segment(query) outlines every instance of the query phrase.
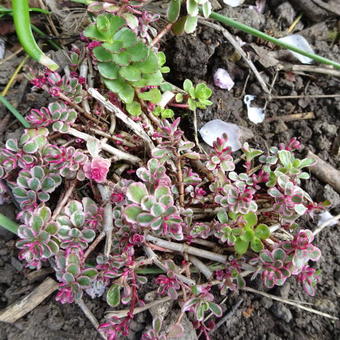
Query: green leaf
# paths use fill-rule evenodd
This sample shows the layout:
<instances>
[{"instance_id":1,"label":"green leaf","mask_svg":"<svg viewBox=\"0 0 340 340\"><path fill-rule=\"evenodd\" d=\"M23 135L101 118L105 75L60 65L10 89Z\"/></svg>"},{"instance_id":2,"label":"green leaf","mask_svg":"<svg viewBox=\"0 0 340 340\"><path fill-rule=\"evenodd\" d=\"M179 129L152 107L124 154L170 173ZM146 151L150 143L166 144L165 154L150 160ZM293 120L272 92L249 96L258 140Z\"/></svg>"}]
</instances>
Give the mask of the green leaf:
<instances>
[{"instance_id":1,"label":"green leaf","mask_svg":"<svg viewBox=\"0 0 340 340\"><path fill-rule=\"evenodd\" d=\"M147 195L148 195L148 192L146 187L145 184L141 183L133 183L129 185L127 191L127 198L131 201L135 203L141 203L142 199Z\"/></svg>"},{"instance_id":2,"label":"green leaf","mask_svg":"<svg viewBox=\"0 0 340 340\"><path fill-rule=\"evenodd\" d=\"M286 150L281 150L277 152L279 153L278 154L280 161L284 167L289 167L292 162L293 162L294 158L291 152Z\"/></svg>"},{"instance_id":3,"label":"green leaf","mask_svg":"<svg viewBox=\"0 0 340 340\"><path fill-rule=\"evenodd\" d=\"M44 223L42 218L39 216L33 216L32 223L32 228L36 233L40 233L39 232L42 227Z\"/></svg>"},{"instance_id":4,"label":"green leaf","mask_svg":"<svg viewBox=\"0 0 340 340\"><path fill-rule=\"evenodd\" d=\"M90 286L91 285L91 281L89 277L85 276L82 276L78 278L77 281L82 288L86 288Z\"/></svg>"},{"instance_id":5,"label":"green leaf","mask_svg":"<svg viewBox=\"0 0 340 340\"><path fill-rule=\"evenodd\" d=\"M250 212L243 216L243 217L246 222L245 227L249 227L250 228L256 225L257 221L257 215L255 213L251 212Z\"/></svg>"},{"instance_id":6,"label":"green leaf","mask_svg":"<svg viewBox=\"0 0 340 340\"><path fill-rule=\"evenodd\" d=\"M186 79L185 81L184 79L183 86L184 91L187 91L185 92L190 93L194 88L192 81L188 79Z\"/></svg>"},{"instance_id":7,"label":"green leaf","mask_svg":"<svg viewBox=\"0 0 340 340\"><path fill-rule=\"evenodd\" d=\"M125 79L129 81L137 81L141 79L141 70L137 67L132 64L133 65L131 65L125 67L121 67L119 71L120 76Z\"/></svg>"},{"instance_id":8,"label":"green leaf","mask_svg":"<svg viewBox=\"0 0 340 340\"><path fill-rule=\"evenodd\" d=\"M96 40L100 41L104 41L106 40L106 36L100 32L97 28L95 24L91 24L85 29L83 33L85 37L87 37Z\"/></svg>"},{"instance_id":9,"label":"green leaf","mask_svg":"<svg viewBox=\"0 0 340 340\"><path fill-rule=\"evenodd\" d=\"M138 95L139 98L143 100L149 101L152 103L156 104L160 102L162 97L161 93L158 88L154 88L146 92L140 93Z\"/></svg>"},{"instance_id":10,"label":"green leaf","mask_svg":"<svg viewBox=\"0 0 340 340\"><path fill-rule=\"evenodd\" d=\"M209 307L209 308L214 315L218 317L221 317L222 315L222 308L218 305L215 303L209 301L208 303Z\"/></svg>"},{"instance_id":11,"label":"green leaf","mask_svg":"<svg viewBox=\"0 0 340 340\"><path fill-rule=\"evenodd\" d=\"M119 67L115 64L112 62L101 62L103 63L98 63L98 69L101 75L106 78L111 79L117 79L118 77L118 71Z\"/></svg>"},{"instance_id":12,"label":"green leaf","mask_svg":"<svg viewBox=\"0 0 340 340\"><path fill-rule=\"evenodd\" d=\"M132 102L134 97L134 91L133 87L128 84L123 80L121 79L113 80L103 79L104 83L109 90L113 92L118 94L121 100L127 104Z\"/></svg>"},{"instance_id":13,"label":"green leaf","mask_svg":"<svg viewBox=\"0 0 340 340\"><path fill-rule=\"evenodd\" d=\"M143 226L149 225L155 218L156 217L148 213L140 213L137 217L137 222L139 223Z\"/></svg>"},{"instance_id":14,"label":"green leaf","mask_svg":"<svg viewBox=\"0 0 340 340\"><path fill-rule=\"evenodd\" d=\"M202 100L210 98L211 94L212 96L212 90L206 85L207 84L201 83L197 85L195 89L195 97Z\"/></svg>"},{"instance_id":15,"label":"green leaf","mask_svg":"<svg viewBox=\"0 0 340 340\"><path fill-rule=\"evenodd\" d=\"M145 74L154 73L159 70L160 66L159 65L158 59L156 55L153 51L150 51L150 52L146 60L142 62L140 62L134 63L135 66L139 68L142 73L147 73Z\"/></svg>"},{"instance_id":16,"label":"green leaf","mask_svg":"<svg viewBox=\"0 0 340 340\"><path fill-rule=\"evenodd\" d=\"M248 249L249 243L249 241L243 241L242 239L238 238L235 243L235 251L240 255L242 255L246 253Z\"/></svg>"},{"instance_id":17,"label":"green leaf","mask_svg":"<svg viewBox=\"0 0 340 340\"><path fill-rule=\"evenodd\" d=\"M164 195L170 195L170 191L168 187L164 186L158 186L155 191L154 195L157 200Z\"/></svg>"},{"instance_id":18,"label":"green leaf","mask_svg":"<svg viewBox=\"0 0 340 340\"><path fill-rule=\"evenodd\" d=\"M123 27L125 28L120 29L113 37L114 42L116 40L123 42L123 48L128 48L132 46L136 45L137 41L137 37L135 33L131 30L129 28Z\"/></svg>"},{"instance_id":19,"label":"green leaf","mask_svg":"<svg viewBox=\"0 0 340 340\"><path fill-rule=\"evenodd\" d=\"M147 58L150 51L148 47L143 43L142 42L138 42L137 44L126 49L127 54L129 54L132 62L139 62L144 60Z\"/></svg>"},{"instance_id":20,"label":"green leaf","mask_svg":"<svg viewBox=\"0 0 340 340\"><path fill-rule=\"evenodd\" d=\"M101 62L107 62L112 60L112 54L104 48L102 46L98 46L93 49L93 53L96 59Z\"/></svg>"},{"instance_id":21,"label":"green leaf","mask_svg":"<svg viewBox=\"0 0 340 340\"><path fill-rule=\"evenodd\" d=\"M35 153L37 152L39 147L38 143L34 141L31 141L27 143L23 146L23 151L27 153Z\"/></svg>"},{"instance_id":22,"label":"green leaf","mask_svg":"<svg viewBox=\"0 0 340 340\"><path fill-rule=\"evenodd\" d=\"M270 230L267 225L263 224L259 224L255 229L255 233L256 237L257 237L263 240L268 238L270 235Z\"/></svg>"},{"instance_id":23,"label":"green leaf","mask_svg":"<svg viewBox=\"0 0 340 340\"><path fill-rule=\"evenodd\" d=\"M244 228L243 234L239 237L244 241L248 241L247 242L251 241L254 237L255 233L254 232L251 228Z\"/></svg>"},{"instance_id":24,"label":"green leaf","mask_svg":"<svg viewBox=\"0 0 340 340\"><path fill-rule=\"evenodd\" d=\"M256 252L260 252L264 247L260 239L256 237L254 237L251 241L251 249Z\"/></svg>"},{"instance_id":25,"label":"green leaf","mask_svg":"<svg viewBox=\"0 0 340 340\"><path fill-rule=\"evenodd\" d=\"M168 7L167 13L167 17L168 21L172 23L176 22L179 16L181 7L181 0L171 0L171 1Z\"/></svg>"},{"instance_id":26,"label":"green leaf","mask_svg":"<svg viewBox=\"0 0 340 340\"><path fill-rule=\"evenodd\" d=\"M139 102L133 101L132 103L126 104L126 110L133 116L139 116L142 112L141 106Z\"/></svg>"},{"instance_id":27,"label":"green leaf","mask_svg":"<svg viewBox=\"0 0 340 340\"><path fill-rule=\"evenodd\" d=\"M106 300L108 304L112 307L117 307L120 303L120 294L121 286L117 284L113 284L109 289L106 296Z\"/></svg>"},{"instance_id":28,"label":"green leaf","mask_svg":"<svg viewBox=\"0 0 340 340\"><path fill-rule=\"evenodd\" d=\"M188 0L186 1L187 13L191 16L197 16L199 12L198 2L197 4L196 0Z\"/></svg>"},{"instance_id":29,"label":"green leaf","mask_svg":"<svg viewBox=\"0 0 340 340\"><path fill-rule=\"evenodd\" d=\"M125 208L123 212L128 222L132 222L132 223L137 221L137 217L141 212L142 214L142 210L139 206L135 205L130 205Z\"/></svg>"},{"instance_id":30,"label":"green leaf","mask_svg":"<svg viewBox=\"0 0 340 340\"><path fill-rule=\"evenodd\" d=\"M82 271L82 275L85 276L86 276L90 278L94 278L96 277L98 273L96 269L90 268L88 269L84 269L86 270Z\"/></svg>"},{"instance_id":31,"label":"green leaf","mask_svg":"<svg viewBox=\"0 0 340 340\"><path fill-rule=\"evenodd\" d=\"M198 20L197 16L193 16L195 17L188 15L190 16L187 16L185 21L184 28L185 32L189 34L194 32L197 26L197 22Z\"/></svg>"},{"instance_id":32,"label":"green leaf","mask_svg":"<svg viewBox=\"0 0 340 340\"><path fill-rule=\"evenodd\" d=\"M202 9L203 15L205 18L209 18L210 15L212 11L212 6L210 1L206 1L202 6Z\"/></svg>"}]
</instances>

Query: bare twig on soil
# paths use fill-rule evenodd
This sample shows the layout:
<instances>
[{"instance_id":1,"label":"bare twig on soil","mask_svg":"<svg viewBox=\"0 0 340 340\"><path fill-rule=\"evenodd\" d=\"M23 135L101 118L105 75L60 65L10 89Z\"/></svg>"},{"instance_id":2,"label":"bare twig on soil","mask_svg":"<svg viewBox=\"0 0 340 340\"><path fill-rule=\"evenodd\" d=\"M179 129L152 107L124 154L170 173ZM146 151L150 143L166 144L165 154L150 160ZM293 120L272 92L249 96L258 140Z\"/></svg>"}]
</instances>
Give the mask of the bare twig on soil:
<instances>
[{"instance_id":1,"label":"bare twig on soil","mask_svg":"<svg viewBox=\"0 0 340 340\"><path fill-rule=\"evenodd\" d=\"M167 272L167 269L163 263L159 260L157 256L151 248L145 245L144 248L144 250L148 258L152 259L152 260L156 266L157 266L165 272ZM190 286L193 286L197 283L193 280L181 274L175 273L173 274L181 281L186 284Z\"/></svg>"},{"instance_id":2,"label":"bare twig on soil","mask_svg":"<svg viewBox=\"0 0 340 340\"><path fill-rule=\"evenodd\" d=\"M340 98L340 94L332 94L326 95L328 94L320 95L310 95L306 94L308 95L296 95L278 96L270 96L270 100L277 99L292 99L309 98Z\"/></svg>"},{"instance_id":3,"label":"bare twig on soil","mask_svg":"<svg viewBox=\"0 0 340 340\"><path fill-rule=\"evenodd\" d=\"M204 264L204 263L194 256L189 256L189 259L196 268L209 280L212 278L213 274L213 273L209 268L209 267Z\"/></svg>"},{"instance_id":4,"label":"bare twig on soil","mask_svg":"<svg viewBox=\"0 0 340 340\"><path fill-rule=\"evenodd\" d=\"M340 219L340 214L336 216L327 220L323 223L316 229L313 232L313 234L314 236L321 232L324 229L329 226L335 224L333 223L338 223L338 222Z\"/></svg>"},{"instance_id":5,"label":"bare twig on soil","mask_svg":"<svg viewBox=\"0 0 340 340\"><path fill-rule=\"evenodd\" d=\"M58 283L50 278L48 278L45 280L29 294L23 298L12 304L0 312L0 321L10 323L14 323L22 317L31 311L36 307L58 288Z\"/></svg>"},{"instance_id":6,"label":"bare twig on soil","mask_svg":"<svg viewBox=\"0 0 340 340\"><path fill-rule=\"evenodd\" d=\"M105 143L101 143L101 147L103 150L108 152L115 156L116 160L124 160L128 161L132 163L141 163L142 161L139 157L129 154L111 146ZM91 138L95 138L85 133L79 131L71 127L67 133L77 138L79 138L85 141L87 141Z\"/></svg>"},{"instance_id":7,"label":"bare twig on soil","mask_svg":"<svg viewBox=\"0 0 340 340\"><path fill-rule=\"evenodd\" d=\"M73 180L70 184L69 188L68 188L63 197L58 203L57 206L54 211L52 218L52 220L55 220L59 214L66 204L69 198L73 192L75 187L77 183L77 180Z\"/></svg>"},{"instance_id":8,"label":"bare twig on soil","mask_svg":"<svg viewBox=\"0 0 340 340\"><path fill-rule=\"evenodd\" d=\"M297 65L285 64L281 64L277 66L278 71L279 70L289 71L296 72L308 72L324 74L332 76L340 77L340 71L338 70L327 67L316 66L312 65Z\"/></svg>"},{"instance_id":9,"label":"bare twig on soil","mask_svg":"<svg viewBox=\"0 0 340 340\"><path fill-rule=\"evenodd\" d=\"M88 88L88 93L94 98L98 100L101 104L105 106L106 109L113 113L130 128L139 136L145 141L151 151L154 147L155 147L151 139L140 125L139 125L130 118L122 111L104 98L98 91L92 88L90 88L89 90Z\"/></svg>"},{"instance_id":10,"label":"bare twig on soil","mask_svg":"<svg viewBox=\"0 0 340 340\"><path fill-rule=\"evenodd\" d=\"M327 3L321 0L311 0L315 3L322 8L338 16L340 16L340 5L339 3L335 3L335 1L330 1Z\"/></svg>"},{"instance_id":11,"label":"bare twig on soil","mask_svg":"<svg viewBox=\"0 0 340 340\"><path fill-rule=\"evenodd\" d=\"M105 335L98 329L99 325L98 321L97 320L93 314L86 305L82 299L78 299L76 302L83 312L88 319L95 328L100 335L102 339L106 340L107 339Z\"/></svg>"},{"instance_id":12,"label":"bare twig on soil","mask_svg":"<svg viewBox=\"0 0 340 340\"><path fill-rule=\"evenodd\" d=\"M134 309L132 314L135 315L142 312L150 309L151 308L160 304L163 304L171 300L171 297L167 296L166 297L156 300L141 307L137 307ZM113 317L121 318L126 317L130 312L129 308L125 310L111 311L107 313L105 317L109 319ZM184 293L180 292L179 291L178 296L182 296L183 294Z\"/></svg>"},{"instance_id":13,"label":"bare twig on soil","mask_svg":"<svg viewBox=\"0 0 340 340\"><path fill-rule=\"evenodd\" d=\"M245 61L253 72L259 82L262 89L266 94L270 93L269 89L268 89L267 85L258 71L253 63L247 55L243 50L239 44L229 32L229 31L221 26L207 21L201 18L200 17L200 22L205 25L209 27L213 28L218 31L222 32L223 36L230 42L238 53L243 57Z\"/></svg>"},{"instance_id":14,"label":"bare twig on soil","mask_svg":"<svg viewBox=\"0 0 340 340\"><path fill-rule=\"evenodd\" d=\"M104 238L106 234L104 233L106 232L102 231L91 244L86 251L84 255L84 258L85 260L96 247Z\"/></svg>"},{"instance_id":15,"label":"bare twig on soil","mask_svg":"<svg viewBox=\"0 0 340 340\"><path fill-rule=\"evenodd\" d=\"M167 241L153 236L151 235L146 235L146 240L151 242L157 245L183 254L185 253L196 256L212 260L221 263L226 263L227 259L228 258L224 255L218 254L213 252L197 248L184 244Z\"/></svg>"},{"instance_id":16,"label":"bare twig on soil","mask_svg":"<svg viewBox=\"0 0 340 340\"><path fill-rule=\"evenodd\" d=\"M293 121L298 120L316 119L314 112L306 112L304 113L299 113L287 115L271 117L264 120L265 123L268 123L274 121L281 120L285 122Z\"/></svg>"},{"instance_id":17,"label":"bare twig on soil","mask_svg":"<svg viewBox=\"0 0 340 340\"><path fill-rule=\"evenodd\" d=\"M263 292L250 287L243 287L242 290L253 293L258 294L277 301L291 305L307 311L324 317L329 318L333 320L338 320L338 318L326 313L322 312L319 311L309 307L307 307L301 304L301 302L297 302L290 300L281 298L274 295Z\"/></svg>"},{"instance_id":18,"label":"bare twig on soil","mask_svg":"<svg viewBox=\"0 0 340 340\"><path fill-rule=\"evenodd\" d=\"M19 49L5 58L1 60L0 59L0 64L1 66L4 62L5 63L10 60L14 57L16 56L23 51L23 49L21 46Z\"/></svg>"},{"instance_id":19,"label":"bare twig on soil","mask_svg":"<svg viewBox=\"0 0 340 340\"><path fill-rule=\"evenodd\" d=\"M340 171L331 166L330 164L326 162L321 159L316 155L310 151L308 151L307 157L313 159L317 162L316 163L310 167L310 171L318 178L322 181L330 185L339 193L340 193Z\"/></svg>"}]
</instances>

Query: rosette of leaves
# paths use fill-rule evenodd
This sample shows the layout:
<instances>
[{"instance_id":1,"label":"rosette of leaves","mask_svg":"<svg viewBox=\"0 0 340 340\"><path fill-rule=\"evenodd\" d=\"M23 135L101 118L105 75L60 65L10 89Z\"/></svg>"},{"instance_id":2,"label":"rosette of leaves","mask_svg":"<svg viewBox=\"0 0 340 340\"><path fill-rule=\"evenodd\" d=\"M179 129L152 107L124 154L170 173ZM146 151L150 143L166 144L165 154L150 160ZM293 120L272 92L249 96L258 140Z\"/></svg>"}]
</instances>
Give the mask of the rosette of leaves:
<instances>
[{"instance_id":1,"label":"rosette of leaves","mask_svg":"<svg viewBox=\"0 0 340 340\"><path fill-rule=\"evenodd\" d=\"M261 264L261 269L260 269L262 280L264 284L267 288L273 288L275 285L282 286L285 282L291 275L289 268L291 267L290 259L284 250L280 248L276 248L271 252L268 250L264 250L260 253L259 257ZM257 271L253 276L253 278L259 272Z\"/></svg>"},{"instance_id":2,"label":"rosette of leaves","mask_svg":"<svg viewBox=\"0 0 340 340\"><path fill-rule=\"evenodd\" d=\"M72 179L76 178L81 181L85 180L85 175L83 169L83 165L87 162L88 158L81 149L76 149L72 146L66 147L59 147L54 145L50 145L43 149L42 153L44 161L48 163L51 171L57 172L63 177L67 179Z\"/></svg>"},{"instance_id":3,"label":"rosette of leaves","mask_svg":"<svg viewBox=\"0 0 340 340\"><path fill-rule=\"evenodd\" d=\"M8 139L6 142L5 147L1 149L0 154L0 178L5 178L10 172L18 167L25 169L29 168L37 161L36 154L42 150L47 144L48 129L44 128L37 129L26 129L22 135L19 140L15 139Z\"/></svg>"},{"instance_id":4,"label":"rosette of leaves","mask_svg":"<svg viewBox=\"0 0 340 340\"><path fill-rule=\"evenodd\" d=\"M250 247L254 252L260 252L264 247L262 241L266 239L270 236L270 230L266 224L257 224L257 214L250 212L244 215L229 213L229 217L226 211L220 210L217 215L219 222L218 229L214 234L223 242L228 242L228 244L233 245L237 254L242 255L246 253Z\"/></svg>"},{"instance_id":5,"label":"rosette of leaves","mask_svg":"<svg viewBox=\"0 0 340 340\"><path fill-rule=\"evenodd\" d=\"M171 181L170 177L166 174L166 168L158 159L152 158L147 162L147 167L141 167L137 169L136 174L140 179L146 183L156 186L160 184L160 183L164 185L170 186L171 185Z\"/></svg>"},{"instance_id":6,"label":"rosette of leaves","mask_svg":"<svg viewBox=\"0 0 340 340\"><path fill-rule=\"evenodd\" d=\"M65 75L62 78L58 72L51 72L47 77L48 83L50 88L50 92L53 93L54 88L57 93L61 92L69 98L73 102L77 104L81 103L84 97L82 86L79 82L77 78L70 78Z\"/></svg>"},{"instance_id":7,"label":"rosette of leaves","mask_svg":"<svg viewBox=\"0 0 340 340\"><path fill-rule=\"evenodd\" d=\"M298 217L303 215L307 211L307 207L304 203L306 200L312 202L311 197L302 189L298 186L292 183L287 176L281 174L277 178L277 186L268 189L268 194L275 199L274 209L280 212L280 215L283 220L290 222L294 221Z\"/></svg>"},{"instance_id":8,"label":"rosette of leaves","mask_svg":"<svg viewBox=\"0 0 340 340\"><path fill-rule=\"evenodd\" d=\"M186 79L183 84L183 88L187 95L188 96L187 101L188 106L191 111L196 111L196 109L206 109L208 106L214 104L208 99L212 96L212 91L206 84L202 83L197 84L195 88L191 80ZM183 93L178 93L175 98L177 102L181 102L185 99Z\"/></svg>"},{"instance_id":9,"label":"rosette of leaves","mask_svg":"<svg viewBox=\"0 0 340 340\"><path fill-rule=\"evenodd\" d=\"M122 101L127 104L126 108L132 115L139 115L141 112L141 106L136 97L136 93L141 100L145 100L155 104L159 102L161 98L161 94L159 90L155 88L146 92L134 91L149 86L159 86L163 81L162 72L167 72L169 68L161 68L165 62L165 56L163 53L157 54L143 42L139 40L136 34L129 28L125 26L127 22L121 17L106 13L97 16L95 23L87 27L84 32L85 36L102 42L101 46L98 46L93 49L93 53L98 62L98 70L102 77L105 84L109 90L117 94Z\"/></svg>"},{"instance_id":10,"label":"rosette of leaves","mask_svg":"<svg viewBox=\"0 0 340 340\"><path fill-rule=\"evenodd\" d=\"M320 249L312 244L314 237L312 231L307 229L299 231L295 236L293 240L289 242L284 242L281 246L285 251L288 254L292 256L293 274L299 273L302 269L308 262L310 260L314 261L318 261L321 257L321 253Z\"/></svg>"},{"instance_id":11,"label":"rosette of leaves","mask_svg":"<svg viewBox=\"0 0 340 340\"><path fill-rule=\"evenodd\" d=\"M174 204L174 200L169 187L160 185L156 187L153 194L149 193L144 183L136 182L129 185L127 192L128 201L132 203L126 206L123 211L123 215L127 222L138 225L144 228L149 228L156 234L169 236L177 240L183 240L182 225L183 221L179 213L177 208Z\"/></svg>"},{"instance_id":12,"label":"rosette of leaves","mask_svg":"<svg viewBox=\"0 0 340 340\"><path fill-rule=\"evenodd\" d=\"M95 268L85 268L82 262L81 257L78 251L73 251L68 253L60 252L58 254L55 258L55 268L57 280L62 283L61 286L63 290L68 290L71 294L67 301L61 301L72 303L73 301L81 298L83 294L83 290L89 288L91 284L96 278L98 273Z\"/></svg>"},{"instance_id":13,"label":"rosette of leaves","mask_svg":"<svg viewBox=\"0 0 340 340\"><path fill-rule=\"evenodd\" d=\"M256 212L258 207L254 199L253 201L253 196L255 193L255 189L252 187L241 181L235 181L234 183L226 184L221 188L221 194L216 195L215 199L216 203L219 203L223 208L227 208L234 213L246 214L249 212Z\"/></svg>"},{"instance_id":14,"label":"rosette of leaves","mask_svg":"<svg viewBox=\"0 0 340 340\"><path fill-rule=\"evenodd\" d=\"M40 166L35 166L29 170L22 170L20 171L16 182L17 186L12 189L13 194L15 198L22 208L26 208L31 207L35 205L37 201L43 202L47 202L50 198L50 194L60 185L62 181L61 176L53 172L49 172L49 170Z\"/></svg>"},{"instance_id":15,"label":"rosette of leaves","mask_svg":"<svg viewBox=\"0 0 340 340\"><path fill-rule=\"evenodd\" d=\"M193 33L197 27L198 15L200 11L206 19L211 15L212 6L209 0L171 0L168 9L167 13L167 17L170 22L174 23L173 31L178 34L180 34L184 32L189 33ZM186 16L180 16L182 4L184 4L187 14Z\"/></svg>"},{"instance_id":16,"label":"rosette of leaves","mask_svg":"<svg viewBox=\"0 0 340 340\"><path fill-rule=\"evenodd\" d=\"M76 248L85 249L87 248L89 243L92 242L95 237L95 232L91 229L86 228L87 225L86 220L90 211L87 210L87 207L92 205L93 207L94 202L90 205L83 200L83 204L75 200L71 200L66 206L61 214L57 218L57 222L59 226L58 235L61 240L60 247L64 249ZM87 198L87 202L91 199Z\"/></svg>"},{"instance_id":17,"label":"rosette of leaves","mask_svg":"<svg viewBox=\"0 0 340 340\"><path fill-rule=\"evenodd\" d=\"M25 216L25 224L19 226L18 231L18 235L20 239L15 245L21 250L19 254L19 259L25 259L29 266L39 268L41 267L41 262L56 254L59 250L58 240L56 238L58 227L56 223L50 220L51 218L51 212L49 208L43 205L41 205L32 212Z\"/></svg>"},{"instance_id":18,"label":"rosette of leaves","mask_svg":"<svg viewBox=\"0 0 340 340\"><path fill-rule=\"evenodd\" d=\"M231 149L228 145L228 136L224 133L222 138L218 138L213 144L214 152L211 153L209 157L210 158L206 165L207 169L212 171L220 168L223 172L232 171L235 169L235 165L233 159L231 155Z\"/></svg>"},{"instance_id":19,"label":"rosette of leaves","mask_svg":"<svg viewBox=\"0 0 340 340\"><path fill-rule=\"evenodd\" d=\"M310 177L308 172L303 171L303 169L312 165L316 162L312 158L306 158L301 160L294 157L294 155L291 151L285 150L279 150L275 147L271 147L270 152L274 155L266 156L262 155L259 159L262 163L266 163L264 170L270 173L270 179L267 183L267 187L274 187L277 183L279 177L283 174L288 177L292 179L295 183L299 185L301 183L301 179L309 179ZM275 171L272 171L269 167L273 165L277 165Z\"/></svg>"},{"instance_id":20,"label":"rosette of leaves","mask_svg":"<svg viewBox=\"0 0 340 340\"><path fill-rule=\"evenodd\" d=\"M46 127L52 125L52 130L64 133L67 133L68 129L75 121L77 117L77 114L75 110L71 109L65 104L62 102L53 102L48 105L48 108L42 108L39 110L31 110L28 120L32 123L37 126L41 126L42 124Z\"/></svg>"}]
</instances>

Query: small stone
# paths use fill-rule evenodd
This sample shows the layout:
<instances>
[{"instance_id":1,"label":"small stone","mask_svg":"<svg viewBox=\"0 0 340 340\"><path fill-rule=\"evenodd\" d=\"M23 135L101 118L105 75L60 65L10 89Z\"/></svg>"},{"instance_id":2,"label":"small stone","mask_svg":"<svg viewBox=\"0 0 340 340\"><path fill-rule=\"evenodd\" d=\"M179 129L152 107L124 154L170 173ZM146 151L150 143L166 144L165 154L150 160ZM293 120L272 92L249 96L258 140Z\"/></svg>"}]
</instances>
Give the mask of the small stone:
<instances>
[{"instance_id":1,"label":"small stone","mask_svg":"<svg viewBox=\"0 0 340 340\"><path fill-rule=\"evenodd\" d=\"M281 287L279 287L279 294L280 294L282 298L287 299L289 295L289 292L291 287L289 282L287 282Z\"/></svg>"},{"instance_id":2,"label":"small stone","mask_svg":"<svg viewBox=\"0 0 340 340\"><path fill-rule=\"evenodd\" d=\"M12 267L14 267L17 271L21 272L23 270L24 266L23 264L14 257L11 257L11 263Z\"/></svg>"},{"instance_id":3,"label":"small stone","mask_svg":"<svg viewBox=\"0 0 340 340\"><path fill-rule=\"evenodd\" d=\"M315 301L315 306L319 308L322 311L329 313L336 313L337 308L335 304L331 301L327 299L319 299Z\"/></svg>"},{"instance_id":4,"label":"small stone","mask_svg":"<svg viewBox=\"0 0 340 340\"><path fill-rule=\"evenodd\" d=\"M279 18L288 25L292 25L290 24L295 20L296 16L296 13L294 9L291 4L287 1L286 1L277 7L276 12L275 12L278 17ZM300 20L296 27L297 31L301 30L303 27L303 25Z\"/></svg>"},{"instance_id":5,"label":"small stone","mask_svg":"<svg viewBox=\"0 0 340 340\"><path fill-rule=\"evenodd\" d=\"M269 298L265 297L262 297L261 300L261 302L265 309L267 309L271 308L273 304L273 300Z\"/></svg>"},{"instance_id":6,"label":"small stone","mask_svg":"<svg viewBox=\"0 0 340 340\"><path fill-rule=\"evenodd\" d=\"M293 319L293 317L291 312L286 306L281 303L276 303L272 306L271 310L276 317L283 320L288 323Z\"/></svg>"},{"instance_id":7,"label":"small stone","mask_svg":"<svg viewBox=\"0 0 340 340\"><path fill-rule=\"evenodd\" d=\"M267 340L281 340L283 339L274 333L269 333L268 336Z\"/></svg>"},{"instance_id":8,"label":"small stone","mask_svg":"<svg viewBox=\"0 0 340 340\"><path fill-rule=\"evenodd\" d=\"M275 122L275 129L274 131L276 134L284 132L288 130L288 128L286 124L281 120L277 120L279 121Z\"/></svg>"}]
</instances>

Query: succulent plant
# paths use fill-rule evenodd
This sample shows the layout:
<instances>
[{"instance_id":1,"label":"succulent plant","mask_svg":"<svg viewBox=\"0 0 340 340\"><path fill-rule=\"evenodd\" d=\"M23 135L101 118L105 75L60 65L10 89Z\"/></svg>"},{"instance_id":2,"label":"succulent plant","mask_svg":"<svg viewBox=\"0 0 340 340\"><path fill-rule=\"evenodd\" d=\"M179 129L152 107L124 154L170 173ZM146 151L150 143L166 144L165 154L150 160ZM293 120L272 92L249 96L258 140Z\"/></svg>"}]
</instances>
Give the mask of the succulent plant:
<instances>
[{"instance_id":1,"label":"succulent plant","mask_svg":"<svg viewBox=\"0 0 340 340\"><path fill-rule=\"evenodd\" d=\"M77 114L75 110L71 109L62 102L53 102L48 105L48 109L44 107L39 110L33 109L30 114L27 118L33 126L37 127L41 126L46 127L52 125L52 130L64 133L68 133L68 128L74 123L77 117Z\"/></svg>"},{"instance_id":2,"label":"succulent plant","mask_svg":"<svg viewBox=\"0 0 340 340\"><path fill-rule=\"evenodd\" d=\"M21 249L19 253L19 258L26 261L28 266L40 269L42 262L57 254L59 250L59 247L57 237L58 226L55 222L51 221L51 212L49 208L44 205L41 205L26 216L24 224L20 225L18 231L18 235L20 239L16 244L19 249Z\"/></svg>"},{"instance_id":3,"label":"succulent plant","mask_svg":"<svg viewBox=\"0 0 340 340\"><path fill-rule=\"evenodd\" d=\"M70 201L64 209L62 213L57 217L57 222L59 226L58 235L60 237L61 241L60 247L64 249L69 249L76 248L83 249L87 248L88 244L94 239L95 235L95 231L88 228L88 224L87 221L91 215L96 214L95 207L95 203L88 198L84 198L81 204L79 201L74 200Z\"/></svg>"},{"instance_id":4,"label":"succulent plant","mask_svg":"<svg viewBox=\"0 0 340 340\"><path fill-rule=\"evenodd\" d=\"M139 115L141 111L140 103L136 100L136 89L141 89L148 86L159 86L163 81L162 71L167 71L167 69L162 69L165 59L164 54L157 54L143 42L139 40L136 34L130 28L126 27L126 22L122 17L113 15L109 13L97 15L96 22L88 27L84 33L85 36L103 43L93 49L93 53L98 62L98 70L102 77L105 84L109 90L117 94L122 101L127 104L127 110L134 115ZM137 94L140 99L156 103L161 99L159 89L153 89L147 92L143 92L137 91Z\"/></svg>"},{"instance_id":5,"label":"succulent plant","mask_svg":"<svg viewBox=\"0 0 340 340\"><path fill-rule=\"evenodd\" d=\"M149 193L145 184L138 182L129 185L127 192L128 201L132 204L127 205L123 211L123 214L125 218L129 223L136 224L144 228L150 228L154 233L162 235L167 235L175 239L179 240L183 239L182 228L182 218L181 218L177 208L174 204L174 201L169 188L165 186L157 186L152 194Z\"/></svg>"},{"instance_id":6,"label":"succulent plant","mask_svg":"<svg viewBox=\"0 0 340 340\"><path fill-rule=\"evenodd\" d=\"M82 297L83 293L83 289L87 289L91 286L91 282L95 279L98 274L96 268L84 268L84 266L81 259L83 255L76 249L70 252L59 252L55 258L55 268L57 280L61 282L59 286L59 292L57 293L56 300L62 303L71 303L78 299Z\"/></svg>"},{"instance_id":7,"label":"succulent plant","mask_svg":"<svg viewBox=\"0 0 340 340\"><path fill-rule=\"evenodd\" d=\"M35 166L29 170L22 170L20 171L16 182L17 186L12 189L13 194L15 198L19 203L21 207L25 208L30 207L35 207L38 201L41 202L47 202L50 198L50 194L62 183L61 177L57 174L49 172L49 170L40 166Z\"/></svg>"}]
</instances>

